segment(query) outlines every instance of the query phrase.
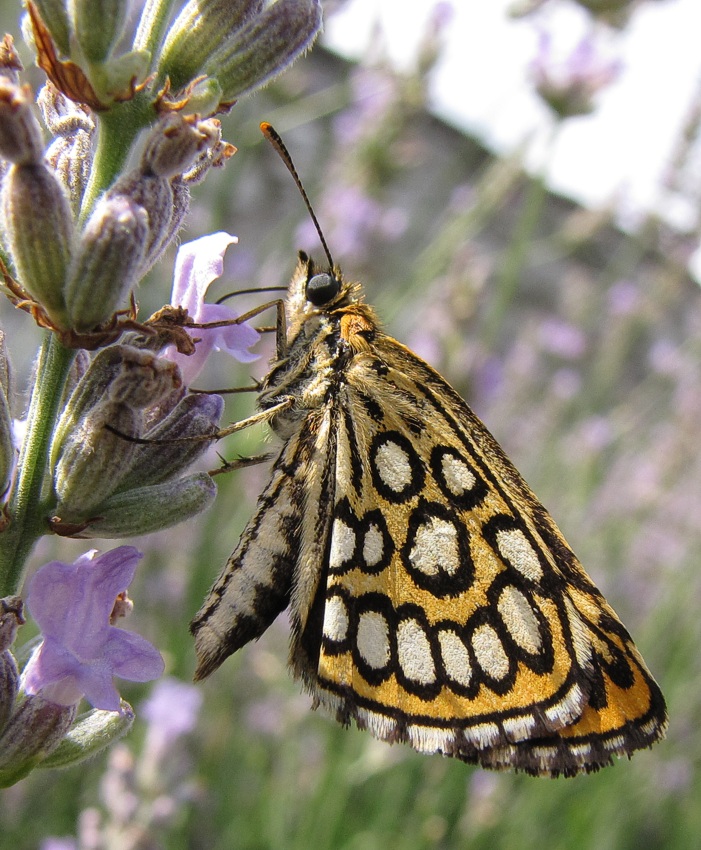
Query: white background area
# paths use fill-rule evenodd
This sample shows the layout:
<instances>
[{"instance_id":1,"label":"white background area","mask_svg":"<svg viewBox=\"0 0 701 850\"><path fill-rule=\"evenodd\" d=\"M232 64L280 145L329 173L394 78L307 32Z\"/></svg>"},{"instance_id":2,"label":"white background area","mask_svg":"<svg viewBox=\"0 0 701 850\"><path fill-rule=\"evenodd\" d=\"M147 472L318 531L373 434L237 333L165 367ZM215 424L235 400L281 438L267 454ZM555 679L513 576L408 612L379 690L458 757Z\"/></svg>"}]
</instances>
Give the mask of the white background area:
<instances>
[{"instance_id":1,"label":"white background area","mask_svg":"<svg viewBox=\"0 0 701 850\"><path fill-rule=\"evenodd\" d=\"M495 151L508 152L527 143L527 166L546 170L550 187L589 206L615 205L621 222L632 227L649 210L683 228L693 227L699 211L660 188L701 78L701 0L663 0L640 5L625 30L603 41L624 64L619 78L599 95L594 114L567 120L558 134L554 147L545 147L552 134L553 117L534 93L529 80L529 64L537 53L539 28L552 33L554 43L567 52L592 26L589 18L574 2L550 3L538 13L522 19L510 18L508 12L514 0L453 0L451 21L445 32L445 47L432 79L432 107L438 115L483 140ZM353 0L340 12L329 19L323 41L331 48L348 57L358 57L369 43L375 22L381 22L388 55L400 69L410 64L435 3L430 0Z\"/></svg>"}]
</instances>

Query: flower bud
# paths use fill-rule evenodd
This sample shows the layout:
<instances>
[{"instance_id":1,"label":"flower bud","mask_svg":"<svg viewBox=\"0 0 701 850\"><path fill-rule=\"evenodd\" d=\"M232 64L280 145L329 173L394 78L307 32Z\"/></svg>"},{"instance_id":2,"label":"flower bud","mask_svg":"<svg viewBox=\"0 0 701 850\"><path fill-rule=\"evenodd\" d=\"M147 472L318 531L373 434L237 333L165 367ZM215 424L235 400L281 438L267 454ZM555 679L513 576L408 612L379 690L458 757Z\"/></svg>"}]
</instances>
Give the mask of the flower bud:
<instances>
[{"instance_id":1,"label":"flower bud","mask_svg":"<svg viewBox=\"0 0 701 850\"><path fill-rule=\"evenodd\" d=\"M73 222L70 206L58 178L44 164L11 166L4 177L2 191L2 214L12 256L20 282L26 291L42 305L52 319L60 326L64 326L64 312L63 289L70 256L73 234Z\"/></svg>"},{"instance_id":2,"label":"flower bud","mask_svg":"<svg viewBox=\"0 0 701 850\"><path fill-rule=\"evenodd\" d=\"M153 174L145 174L137 170L131 172L118 180L105 197L110 199L119 196L125 196L127 200L144 208L148 215L149 232L145 248L145 254L141 270L142 275L151 266L166 246L165 241L169 233L173 203L173 193L168 180Z\"/></svg>"},{"instance_id":3,"label":"flower bud","mask_svg":"<svg viewBox=\"0 0 701 850\"><path fill-rule=\"evenodd\" d=\"M63 185L69 197L74 216L78 217L84 191L90 175L94 152L92 142L95 131L95 123L88 110L84 107L68 99L51 84L47 83L40 92L38 100L45 124L56 137L49 147L45 155L45 161L54 171Z\"/></svg>"},{"instance_id":4,"label":"flower bud","mask_svg":"<svg viewBox=\"0 0 701 850\"><path fill-rule=\"evenodd\" d=\"M138 412L124 405L105 401L98 404L82 421L79 429L69 435L64 444L54 474L54 487L59 500L57 511L63 522L68 522L89 517L92 511L114 491L131 467L131 461L136 444L123 438L104 426L108 425L124 434L138 434L141 429L141 417Z\"/></svg>"},{"instance_id":5,"label":"flower bud","mask_svg":"<svg viewBox=\"0 0 701 850\"><path fill-rule=\"evenodd\" d=\"M0 157L19 165L36 165L42 162L44 150L43 140L40 126L34 114L32 93L28 86L18 86L10 82L7 77L0 76Z\"/></svg>"},{"instance_id":6,"label":"flower bud","mask_svg":"<svg viewBox=\"0 0 701 850\"><path fill-rule=\"evenodd\" d=\"M178 91L197 77L214 50L226 40L231 38L248 22L259 13L263 5L263 0L191 0L184 7L172 25L167 35L159 64L159 71L162 78L169 77L172 87Z\"/></svg>"},{"instance_id":7,"label":"flower bud","mask_svg":"<svg viewBox=\"0 0 701 850\"><path fill-rule=\"evenodd\" d=\"M76 706L63 706L49 701L38 695L20 697L11 716L0 737L0 787L6 787L15 783L25 776L52 751L57 747L76 716Z\"/></svg>"},{"instance_id":8,"label":"flower bud","mask_svg":"<svg viewBox=\"0 0 701 850\"><path fill-rule=\"evenodd\" d=\"M127 353L118 372L107 386L104 397L79 419L75 428L64 433L65 437L58 453L54 476L54 487L59 499L57 510L62 522L71 522L90 518L100 506L118 487L130 470L138 444L121 435L141 435L144 408L156 403L179 383L179 373L172 363L155 357L150 353L122 347Z\"/></svg>"},{"instance_id":9,"label":"flower bud","mask_svg":"<svg viewBox=\"0 0 701 850\"><path fill-rule=\"evenodd\" d=\"M16 662L13 655L9 649L0 653L0 732L4 729L11 715L15 702L19 688L20 678Z\"/></svg>"},{"instance_id":10,"label":"flower bud","mask_svg":"<svg viewBox=\"0 0 701 850\"><path fill-rule=\"evenodd\" d=\"M70 327L80 331L89 331L111 318L118 307L139 282L139 270L143 262L149 231L148 216L144 208L121 194L111 197L103 197L98 203L85 227L76 253L69 269L65 293L66 307Z\"/></svg>"},{"instance_id":11,"label":"flower bud","mask_svg":"<svg viewBox=\"0 0 701 850\"><path fill-rule=\"evenodd\" d=\"M150 533L167 528L192 517L208 508L216 496L216 485L207 473L199 472L182 478L155 485L143 487L116 494L100 506L100 515L82 532L82 537L120 538Z\"/></svg>"},{"instance_id":12,"label":"flower bud","mask_svg":"<svg viewBox=\"0 0 701 850\"><path fill-rule=\"evenodd\" d=\"M313 43L322 26L321 8L318 0L278 0L268 6L231 39L222 45L208 60L202 69L204 73L217 79L222 89L225 101L234 100L262 86L280 73Z\"/></svg>"},{"instance_id":13,"label":"flower bud","mask_svg":"<svg viewBox=\"0 0 701 850\"><path fill-rule=\"evenodd\" d=\"M209 142L209 134L199 130L197 122L177 114L171 114L160 121L148 137L141 159L141 170L145 173L150 173L168 179L180 174L191 166L197 156Z\"/></svg>"},{"instance_id":14,"label":"flower bud","mask_svg":"<svg viewBox=\"0 0 701 850\"><path fill-rule=\"evenodd\" d=\"M106 402L124 402L130 395L151 397L147 404L156 404L175 387L180 387L180 376L178 370L173 368L173 364L158 358L150 352L126 345L113 345L99 351L69 398L54 432L50 455L52 467L56 467L65 443L72 439L72 435L83 427L83 422L97 405ZM131 407L143 408L145 404L139 398L130 402Z\"/></svg>"},{"instance_id":15,"label":"flower bud","mask_svg":"<svg viewBox=\"0 0 701 850\"><path fill-rule=\"evenodd\" d=\"M20 597L14 596L0 600L0 732L4 728L10 716L18 692L20 678L15 660L10 650L18 628L25 623L22 607L22 601Z\"/></svg>"},{"instance_id":16,"label":"flower bud","mask_svg":"<svg viewBox=\"0 0 701 850\"><path fill-rule=\"evenodd\" d=\"M210 447L211 441L198 438L215 434L223 409L223 401L220 396L194 393L184 397L168 415L154 427L144 432L144 438L153 442L149 444L138 445L132 460L132 470L123 480L119 490L125 490L131 487L151 485L173 478L190 465Z\"/></svg>"},{"instance_id":17,"label":"flower bud","mask_svg":"<svg viewBox=\"0 0 701 850\"><path fill-rule=\"evenodd\" d=\"M73 391L64 408L53 435L50 458L51 467L55 467L64 442L69 435L80 427L81 420L87 416L91 409L105 397L109 385L115 378L122 368L123 361L131 356L136 356L140 353L130 346L112 345L99 351Z\"/></svg>"},{"instance_id":18,"label":"flower bud","mask_svg":"<svg viewBox=\"0 0 701 850\"><path fill-rule=\"evenodd\" d=\"M69 7L72 20L72 29L76 39L84 55L90 63L99 63L109 55L113 46L123 34L125 26L129 4L126 0L71 0Z\"/></svg>"},{"instance_id":19,"label":"flower bud","mask_svg":"<svg viewBox=\"0 0 701 850\"><path fill-rule=\"evenodd\" d=\"M120 712L94 709L78 717L54 751L37 766L41 768L57 768L77 764L94 756L118 740L130 731L135 718L133 710L126 701L122 700Z\"/></svg>"}]
</instances>

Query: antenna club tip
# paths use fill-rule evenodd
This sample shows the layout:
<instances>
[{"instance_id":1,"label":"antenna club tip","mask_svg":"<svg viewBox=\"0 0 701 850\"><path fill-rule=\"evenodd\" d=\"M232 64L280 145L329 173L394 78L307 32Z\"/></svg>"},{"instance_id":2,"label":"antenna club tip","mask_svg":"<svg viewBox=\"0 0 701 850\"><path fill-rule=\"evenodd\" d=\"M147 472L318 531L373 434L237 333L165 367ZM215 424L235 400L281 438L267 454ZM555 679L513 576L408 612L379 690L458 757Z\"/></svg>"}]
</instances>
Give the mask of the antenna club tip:
<instances>
[{"instance_id":1,"label":"antenna club tip","mask_svg":"<svg viewBox=\"0 0 701 850\"><path fill-rule=\"evenodd\" d=\"M272 128L271 124L267 121L263 121L259 124L261 132L267 135Z\"/></svg>"}]
</instances>

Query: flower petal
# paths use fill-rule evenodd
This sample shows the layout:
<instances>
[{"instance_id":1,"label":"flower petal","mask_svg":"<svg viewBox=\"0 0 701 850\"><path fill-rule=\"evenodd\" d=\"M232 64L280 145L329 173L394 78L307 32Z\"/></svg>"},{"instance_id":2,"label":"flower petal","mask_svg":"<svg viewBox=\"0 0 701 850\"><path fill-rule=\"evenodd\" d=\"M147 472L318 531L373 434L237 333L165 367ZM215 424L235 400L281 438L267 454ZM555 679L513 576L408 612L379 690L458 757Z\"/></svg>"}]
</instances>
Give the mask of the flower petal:
<instances>
[{"instance_id":1,"label":"flower petal","mask_svg":"<svg viewBox=\"0 0 701 850\"><path fill-rule=\"evenodd\" d=\"M173 306L184 306L196 321L200 320L198 310L203 301L209 286L213 281L221 276L223 269L223 258L228 246L239 242L237 237L224 232L217 232L184 244L179 248L175 263L173 288L171 299Z\"/></svg>"},{"instance_id":2,"label":"flower petal","mask_svg":"<svg viewBox=\"0 0 701 850\"><path fill-rule=\"evenodd\" d=\"M164 661L157 649L146 639L135 633L112 627L104 651L104 656L109 662L114 675L131 681L140 682L150 681L161 676L164 670Z\"/></svg>"}]
</instances>

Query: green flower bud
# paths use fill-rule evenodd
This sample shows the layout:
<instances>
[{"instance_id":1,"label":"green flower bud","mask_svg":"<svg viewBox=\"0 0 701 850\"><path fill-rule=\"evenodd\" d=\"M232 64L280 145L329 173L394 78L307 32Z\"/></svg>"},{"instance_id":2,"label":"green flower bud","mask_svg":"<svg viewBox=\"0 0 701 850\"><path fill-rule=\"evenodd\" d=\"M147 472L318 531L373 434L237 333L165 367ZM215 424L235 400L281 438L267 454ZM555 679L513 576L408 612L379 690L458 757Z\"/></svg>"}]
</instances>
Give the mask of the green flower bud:
<instances>
[{"instance_id":1,"label":"green flower bud","mask_svg":"<svg viewBox=\"0 0 701 850\"><path fill-rule=\"evenodd\" d=\"M93 138L95 131L95 123L89 111L65 97L51 84L47 84L41 89L38 99L38 103L42 111L44 122L55 137L45 155L45 160L59 178L69 198L75 219L79 215L84 190L90 176L93 158Z\"/></svg>"},{"instance_id":2,"label":"green flower bud","mask_svg":"<svg viewBox=\"0 0 701 850\"><path fill-rule=\"evenodd\" d=\"M145 248L145 256L140 270L141 276L155 262L167 245L165 241L169 233L173 204L173 195L169 180L153 174L145 174L140 171L133 171L118 180L106 196L111 199L121 195L131 202L144 208L148 215L149 233Z\"/></svg>"},{"instance_id":3,"label":"green flower bud","mask_svg":"<svg viewBox=\"0 0 701 850\"><path fill-rule=\"evenodd\" d=\"M85 227L76 253L70 266L65 293L66 308L70 326L79 331L89 331L112 317L117 308L134 288L140 279L139 271L143 262L149 231L148 216L144 208L122 195L103 197L98 203Z\"/></svg>"},{"instance_id":4,"label":"green flower bud","mask_svg":"<svg viewBox=\"0 0 701 850\"><path fill-rule=\"evenodd\" d=\"M187 104L184 110L185 114L210 115L218 110L219 106L223 99L223 94L218 81L212 78L206 77L199 80L192 88L188 90L189 94Z\"/></svg>"},{"instance_id":5,"label":"green flower bud","mask_svg":"<svg viewBox=\"0 0 701 850\"><path fill-rule=\"evenodd\" d=\"M63 290L70 257L73 234L73 222L70 206L59 180L50 169L42 164L34 165L14 165L9 168L3 180L2 193L2 212L6 235L20 283L29 294L39 302L57 325L65 327Z\"/></svg>"},{"instance_id":6,"label":"green flower bud","mask_svg":"<svg viewBox=\"0 0 701 850\"><path fill-rule=\"evenodd\" d=\"M37 766L41 768L54 768L72 766L92 757L114 743L130 731L135 717L133 710L129 704L122 699L120 712L95 709L79 716L55 749Z\"/></svg>"},{"instance_id":7,"label":"green flower bud","mask_svg":"<svg viewBox=\"0 0 701 850\"><path fill-rule=\"evenodd\" d=\"M204 73L217 79L222 89L225 101L235 100L262 86L278 75L312 44L322 26L321 8L318 0L278 0L269 5L234 37L228 41L210 57L203 68Z\"/></svg>"},{"instance_id":8,"label":"green flower bud","mask_svg":"<svg viewBox=\"0 0 701 850\"><path fill-rule=\"evenodd\" d=\"M120 538L150 533L167 528L192 517L208 508L216 496L216 486L207 473L199 472L182 478L155 485L138 488L114 495L99 507L99 516L82 532L81 537Z\"/></svg>"},{"instance_id":9,"label":"green flower bud","mask_svg":"<svg viewBox=\"0 0 701 850\"><path fill-rule=\"evenodd\" d=\"M77 384L66 404L53 435L50 457L51 466L55 467L58 461L58 456L67 437L79 428L81 420L105 397L109 385L115 378L122 368L123 361L131 356L137 356L139 351L129 346L113 345L99 351Z\"/></svg>"},{"instance_id":10,"label":"green flower bud","mask_svg":"<svg viewBox=\"0 0 701 850\"><path fill-rule=\"evenodd\" d=\"M147 140L141 159L141 170L145 173L150 173L169 179L188 170L198 155L210 142L210 134L199 130L197 122L177 114L170 114L158 124Z\"/></svg>"},{"instance_id":11,"label":"green flower bud","mask_svg":"<svg viewBox=\"0 0 701 850\"><path fill-rule=\"evenodd\" d=\"M57 511L62 521L69 522L89 518L94 509L114 491L131 467L131 462L136 443L124 439L104 426L110 426L125 434L138 434L141 429L142 418L138 412L124 405L104 401L96 406L81 422L80 428L69 435L64 444L54 474L54 488L59 499Z\"/></svg>"},{"instance_id":12,"label":"green flower bud","mask_svg":"<svg viewBox=\"0 0 701 850\"><path fill-rule=\"evenodd\" d=\"M129 3L125 0L71 0L69 6L72 22L72 30L83 53L89 62L98 63L107 58L113 46L123 34L127 18Z\"/></svg>"},{"instance_id":13,"label":"green flower bud","mask_svg":"<svg viewBox=\"0 0 701 850\"><path fill-rule=\"evenodd\" d=\"M181 89L197 77L215 49L225 41L231 38L262 9L263 0L191 0L184 7L167 34L159 64L159 75L162 79L169 78L172 86L175 90Z\"/></svg>"},{"instance_id":14,"label":"green flower bud","mask_svg":"<svg viewBox=\"0 0 701 850\"><path fill-rule=\"evenodd\" d=\"M55 467L65 444L82 426L83 421L98 404L105 402L128 402L132 408L142 408L149 404L154 405L175 388L179 388L181 383L179 371L172 362L157 358L153 353L127 345L113 345L99 351L69 398L54 432L51 449L51 465Z\"/></svg>"},{"instance_id":15,"label":"green flower bud","mask_svg":"<svg viewBox=\"0 0 701 850\"><path fill-rule=\"evenodd\" d=\"M25 776L52 751L58 746L76 716L76 706L64 706L45 700L40 695L20 697L5 728L0 736L0 787L7 787L15 783Z\"/></svg>"},{"instance_id":16,"label":"green flower bud","mask_svg":"<svg viewBox=\"0 0 701 850\"><path fill-rule=\"evenodd\" d=\"M92 66L89 74L90 82L102 103L130 98L133 81L142 82L148 73L151 61L151 55L146 51L132 51L122 54L116 55L105 60L100 64Z\"/></svg>"},{"instance_id":17,"label":"green flower bud","mask_svg":"<svg viewBox=\"0 0 701 850\"><path fill-rule=\"evenodd\" d=\"M179 370L172 362L157 358L152 354L123 346L126 355L118 372L107 386L104 397L79 419L75 428L66 432L57 457L54 475L54 487L59 499L57 512L62 522L78 522L96 516L100 505L118 488L123 478L129 473L138 444L119 435L141 435L144 408L155 404L179 384Z\"/></svg>"},{"instance_id":18,"label":"green flower bud","mask_svg":"<svg viewBox=\"0 0 701 850\"><path fill-rule=\"evenodd\" d=\"M21 87L11 83L7 77L0 76L0 157L19 165L36 165L42 162L44 147L41 129L33 111L33 100L31 90L27 87Z\"/></svg>"},{"instance_id":19,"label":"green flower bud","mask_svg":"<svg viewBox=\"0 0 701 850\"><path fill-rule=\"evenodd\" d=\"M138 445L132 460L132 470L123 480L119 490L124 491L132 487L151 485L173 478L190 465L210 447L211 441L198 438L215 434L223 409L223 402L220 396L194 393L184 397L158 424L144 433L144 438L153 442L149 444Z\"/></svg>"}]
</instances>

